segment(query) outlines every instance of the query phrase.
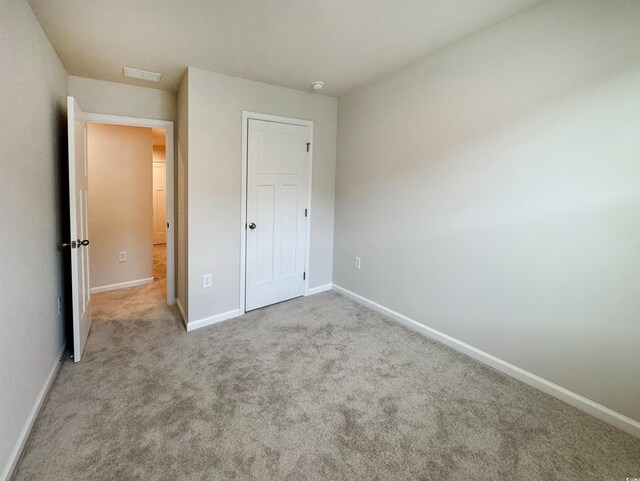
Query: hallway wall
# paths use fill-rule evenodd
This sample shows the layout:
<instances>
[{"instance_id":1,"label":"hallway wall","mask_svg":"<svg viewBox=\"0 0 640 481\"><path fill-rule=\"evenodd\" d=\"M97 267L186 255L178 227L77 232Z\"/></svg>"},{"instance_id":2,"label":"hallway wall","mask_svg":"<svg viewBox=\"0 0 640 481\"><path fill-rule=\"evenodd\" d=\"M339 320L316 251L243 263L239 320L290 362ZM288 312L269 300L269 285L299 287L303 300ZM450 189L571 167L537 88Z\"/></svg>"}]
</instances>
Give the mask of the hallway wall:
<instances>
[{"instance_id":1,"label":"hallway wall","mask_svg":"<svg viewBox=\"0 0 640 481\"><path fill-rule=\"evenodd\" d=\"M89 123L87 136L89 172L89 230L91 242L90 269L90 281L92 290L104 290L122 287L129 287L134 283L150 282L152 278L152 143L151 128ZM128 256L125 262L119 261L118 254L124 250Z\"/></svg>"}]
</instances>

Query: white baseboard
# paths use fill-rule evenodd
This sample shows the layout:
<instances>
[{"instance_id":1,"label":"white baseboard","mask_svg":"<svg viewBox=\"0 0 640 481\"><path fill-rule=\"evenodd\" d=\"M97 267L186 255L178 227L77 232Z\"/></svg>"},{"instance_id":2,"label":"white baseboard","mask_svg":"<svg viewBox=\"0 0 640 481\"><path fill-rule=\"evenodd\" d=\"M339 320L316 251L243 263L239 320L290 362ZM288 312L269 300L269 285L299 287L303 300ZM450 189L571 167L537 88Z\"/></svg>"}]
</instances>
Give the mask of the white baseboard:
<instances>
[{"instance_id":1,"label":"white baseboard","mask_svg":"<svg viewBox=\"0 0 640 481\"><path fill-rule=\"evenodd\" d=\"M180 314L183 323L187 329L188 331L188 324L187 317L181 303L179 299L176 299L176 304Z\"/></svg>"},{"instance_id":2,"label":"white baseboard","mask_svg":"<svg viewBox=\"0 0 640 481\"><path fill-rule=\"evenodd\" d=\"M420 333L438 341L481 362L563 401L611 425L636 437L640 438L640 422L630 418L536 375L496 357L448 335L424 325L410 318L344 288L334 284L333 290L402 324Z\"/></svg>"},{"instance_id":3,"label":"white baseboard","mask_svg":"<svg viewBox=\"0 0 640 481\"><path fill-rule=\"evenodd\" d=\"M221 322L237 317L243 314L242 310L237 309L191 322L186 323L186 317L178 299L177 301L178 309L180 310L188 332L190 331ZM312 295L331 290L333 286L331 283L308 289L305 293L304 296Z\"/></svg>"},{"instance_id":4,"label":"white baseboard","mask_svg":"<svg viewBox=\"0 0 640 481\"><path fill-rule=\"evenodd\" d=\"M13 473L27 441L39 412L50 388L61 366L60 358L64 353L66 345L57 357L43 385L27 418L24 426L20 434L5 466L0 476L0 481L9 481Z\"/></svg>"},{"instance_id":5,"label":"white baseboard","mask_svg":"<svg viewBox=\"0 0 640 481\"><path fill-rule=\"evenodd\" d=\"M140 279L119 283L101 286L91 288L91 293L93 294L117 290L125 288L133 287L142 285L152 283L154 279L152 276L148 278Z\"/></svg>"},{"instance_id":6,"label":"white baseboard","mask_svg":"<svg viewBox=\"0 0 640 481\"><path fill-rule=\"evenodd\" d=\"M329 284L327 284L307 289L305 296L307 296L312 295L331 290L333 286L330 282Z\"/></svg>"},{"instance_id":7,"label":"white baseboard","mask_svg":"<svg viewBox=\"0 0 640 481\"><path fill-rule=\"evenodd\" d=\"M189 332L194 330L231 319L237 317L241 315L240 309L236 309L234 310L228 311L220 314L208 317L192 322L188 322L186 327Z\"/></svg>"}]
</instances>

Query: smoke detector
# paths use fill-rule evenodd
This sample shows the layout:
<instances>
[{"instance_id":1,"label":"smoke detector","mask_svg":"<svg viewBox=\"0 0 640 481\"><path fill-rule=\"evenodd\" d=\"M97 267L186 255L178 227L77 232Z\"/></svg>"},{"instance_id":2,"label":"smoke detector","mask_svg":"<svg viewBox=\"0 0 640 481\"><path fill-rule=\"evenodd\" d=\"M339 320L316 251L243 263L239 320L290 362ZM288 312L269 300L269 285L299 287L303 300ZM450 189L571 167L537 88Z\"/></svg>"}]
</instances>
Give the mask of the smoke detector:
<instances>
[{"instance_id":1,"label":"smoke detector","mask_svg":"<svg viewBox=\"0 0 640 481\"><path fill-rule=\"evenodd\" d=\"M324 87L324 82L320 81L316 81L311 84L311 88L316 91L322 90Z\"/></svg>"}]
</instances>

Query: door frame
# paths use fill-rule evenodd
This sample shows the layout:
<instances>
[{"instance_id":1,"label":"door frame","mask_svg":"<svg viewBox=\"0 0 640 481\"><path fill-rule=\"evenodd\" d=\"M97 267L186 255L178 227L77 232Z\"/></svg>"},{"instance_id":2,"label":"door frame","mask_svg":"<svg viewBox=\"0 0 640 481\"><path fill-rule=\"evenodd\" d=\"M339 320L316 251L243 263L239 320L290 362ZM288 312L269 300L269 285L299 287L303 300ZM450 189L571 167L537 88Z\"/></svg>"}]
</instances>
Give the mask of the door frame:
<instances>
[{"instance_id":1,"label":"door frame","mask_svg":"<svg viewBox=\"0 0 640 481\"><path fill-rule=\"evenodd\" d=\"M172 168L166 168L166 215L168 223L166 243L166 258L167 280L166 299L168 306L176 303L175 292L175 223L175 213L174 204L175 194L174 175L176 167L174 157L174 121L141 118L97 113L84 113L85 122L117 125L165 129L166 157L166 164Z\"/></svg>"},{"instance_id":2,"label":"door frame","mask_svg":"<svg viewBox=\"0 0 640 481\"><path fill-rule=\"evenodd\" d=\"M310 275L309 269L310 255L311 220L313 213L311 206L312 196L313 150L314 121L247 111L242 111L242 168L241 191L240 241L240 282L239 315L245 314L246 304L246 254L247 232L246 226L247 212L248 150L248 120L257 120L309 127L310 131L309 137L310 147L308 155L308 196L307 203L308 213L306 225L305 254L305 267L306 277L304 281L304 296L308 295Z\"/></svg>"}]
</instances>

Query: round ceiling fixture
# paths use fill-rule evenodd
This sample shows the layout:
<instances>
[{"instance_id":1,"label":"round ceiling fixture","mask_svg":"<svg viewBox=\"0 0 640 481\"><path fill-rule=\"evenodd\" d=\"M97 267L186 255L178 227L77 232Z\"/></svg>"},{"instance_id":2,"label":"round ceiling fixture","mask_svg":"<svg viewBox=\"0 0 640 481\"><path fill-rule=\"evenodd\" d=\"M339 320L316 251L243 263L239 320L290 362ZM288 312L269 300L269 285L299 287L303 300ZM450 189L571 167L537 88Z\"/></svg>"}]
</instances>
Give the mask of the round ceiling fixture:
<instances>
[{"instance_id":1,"label":"round ceiling fixture","mask_svg":"<svg viewBox=\"0 0 640 481\"><path fill-rule=\"evenodd\" d=\"M312 89L318 91L323 89L324 87L324 82L320 81L316 81L311 84Z\"/></svg>"}]
</instances>

